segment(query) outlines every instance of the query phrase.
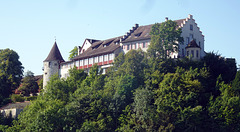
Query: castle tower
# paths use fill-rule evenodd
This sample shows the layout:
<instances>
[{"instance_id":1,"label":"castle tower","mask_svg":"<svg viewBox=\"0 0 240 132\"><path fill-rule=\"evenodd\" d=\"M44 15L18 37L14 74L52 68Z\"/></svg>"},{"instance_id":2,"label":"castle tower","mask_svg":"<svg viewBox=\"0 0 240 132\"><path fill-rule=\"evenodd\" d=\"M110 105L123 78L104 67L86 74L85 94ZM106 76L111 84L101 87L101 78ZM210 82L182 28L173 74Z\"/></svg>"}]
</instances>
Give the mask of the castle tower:
<instances>
[{"instance_id":1,"label":"castle tower","mask_svg":"<svg viewBox=\"0 0 240 132\"><path fill-rule=\"evenodd\" d=\"M59 74L60 63L65 61L63 60L65 59L63 59L61 54L58 48L56 41L55 42L48 56L43 62L44 67L43 72L44 70L43 77L43 87L44 89L47 83L50 79L51 76L55 74Z\"/></svg>"}]
</instances>

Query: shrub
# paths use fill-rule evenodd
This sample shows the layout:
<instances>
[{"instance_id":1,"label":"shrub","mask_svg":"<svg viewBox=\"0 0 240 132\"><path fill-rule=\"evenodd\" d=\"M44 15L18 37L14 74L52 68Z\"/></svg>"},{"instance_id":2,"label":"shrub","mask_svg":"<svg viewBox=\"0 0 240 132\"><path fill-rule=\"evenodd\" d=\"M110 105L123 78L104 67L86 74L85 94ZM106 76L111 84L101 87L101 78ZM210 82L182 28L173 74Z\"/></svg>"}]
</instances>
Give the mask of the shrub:
<instances>
[{"instance_id":1,"label":"shrub","mask_svg":"<svg viewBox=\"0 0 240 132\"><path fill-rule=\"evenodd\" d=\"M23 95L17 94L12 94L11 97L12 102L15 102L13 103L18 102L24 102L25 98L23 97L21 96Z\"/></svg>"}]
</instances>

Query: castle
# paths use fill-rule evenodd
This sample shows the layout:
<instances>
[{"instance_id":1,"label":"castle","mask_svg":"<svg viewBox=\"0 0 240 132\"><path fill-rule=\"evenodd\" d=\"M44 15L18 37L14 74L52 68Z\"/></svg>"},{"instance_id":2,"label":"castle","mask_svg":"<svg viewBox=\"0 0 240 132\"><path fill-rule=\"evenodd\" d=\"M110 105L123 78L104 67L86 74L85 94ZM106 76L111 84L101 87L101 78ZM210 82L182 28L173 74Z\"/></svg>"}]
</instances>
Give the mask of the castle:
<instances>
[{"instance_id":1,"label":"castle","mask_svg":"<svg viewBox=\"0 0 240 132\"><path fill-rule=\"evenodd\" d=\"M130 29L125 35L108 39L107 40L85 39L82 48L78 48L78 55L69 61L64 61L58 48L56 40L47 58L43 61L44 65L43 82L43 87L45 87L50 77L54 74L58 74L60 78L64 78L69 77L68 70L75 66L79 69L84 69L87 73L91 67L96 63L99 67L99 68L103 69L103 74L105 73L107 68L111 66L114 59L120 52L126 53L132 49L136 49L140 48L145 52L150 44L151 37L150 34L151 28L154 24L144 26L140 26L136 23L135 26ZM197 25L192 15L188 15L188 17L184 19L176 20L174 21L177 23L178 27L182 29L182 33L181 35L184 39L184 44L179 44L179 51L175 52L170 55L171 58L179 58L183 57L188 56L195 60L197 60L205 56L204 45L204 36ZM166 22L168 19L166 17Z\"/></svg>"}]
</instances>

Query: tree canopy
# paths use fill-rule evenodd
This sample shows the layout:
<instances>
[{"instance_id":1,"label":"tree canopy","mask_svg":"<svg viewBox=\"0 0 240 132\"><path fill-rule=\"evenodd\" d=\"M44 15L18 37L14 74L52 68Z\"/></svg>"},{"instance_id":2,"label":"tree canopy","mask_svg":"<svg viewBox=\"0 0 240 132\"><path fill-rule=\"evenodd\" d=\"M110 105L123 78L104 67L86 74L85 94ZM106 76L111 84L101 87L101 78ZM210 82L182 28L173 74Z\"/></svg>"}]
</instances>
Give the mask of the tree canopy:
<instances>
[{"instance_id":1,"label":"tree canopy","mask_svg":"<svg viewBox=\"0 0 240 132\"><path fill-rule=\"evenodd\" d=\"M8 49L0 49L0 71L1 69L0 76L0 102L2 102L1 98L8 98L9 96L12 92L14 90L18 87L21 81L23 74L23 68L22 64L19 60L19 56L18 55L15 51Z\"/></svg>"},{"instance_id":2,"label":"tree canopy","mask_svg":"<svg viewBox=\"0 0 240 132\"><path fill-rule=\"evenodd\" d=\"M228 79L228 83L220 76L232 76L233 72L222 72L220 67L224 67L228 70L230 65L220 59L213 60L220 66L215 68L210 64L207 56L198 62L183 59L175 61L156 59L156 68L152 69L150 61L145 53L140 50L133 50L124 55L122 54L115 58L113 67L107 70L107 74L102 75L96 64L91 69L88 76L83 70L79 70L75 67L69 71L70 76L65 79L61 79L56 75L52 77L46 87L45 91L38 96L38 98L25 108L18 118L18 120L14 120L11 127L0 125L1 131L210 131L239 131L240 107L238 89L239 78L237 74L235 79ZM212 58L217 58L218 54L211 54Z\"/></svg>"},{"instance_id":3,"label":"tree canopy","mask_svg":"<svg viewBox=\"0 0 240 132\"><path fill-rule=\"evenodd\" d=\"M70 60L78 55L78 49L76 45L69 53L70 53L69 57L69 61Z\"/></svg>"},{"instance_id":4,"label":"tree canopy","mask_svg":"<svg viewBox=\"0 0 240 132\"><path fill-rule=\"evenodd\" d=\"M171 20L168 20L168 21L161 23L157 23L152 26L152 29L150 33L151 37L151 43L149 47L148 48L148 53L150 57L155 58L160 58L165 59L169 57L171 53L179 51L178 50L178 44L182 44L183 40L183 39L181 36L181 28L179 28L177 27L177 23Z\"/></svg>"},{"instance_id":5,"label":"tree canopy","mask_svg":"<svg viewBox=\"0 0 240 132\"><path fill-rule=\"evenodd\" d=\"M28 96L30 94L36 94L38 92L39 88L38 84L35 79L34 77L34 73L30 71L27 71L25 76L22 80L22 82L19 88L19 91L21 91L23 95Z\"/></svg>"}]
</instances>

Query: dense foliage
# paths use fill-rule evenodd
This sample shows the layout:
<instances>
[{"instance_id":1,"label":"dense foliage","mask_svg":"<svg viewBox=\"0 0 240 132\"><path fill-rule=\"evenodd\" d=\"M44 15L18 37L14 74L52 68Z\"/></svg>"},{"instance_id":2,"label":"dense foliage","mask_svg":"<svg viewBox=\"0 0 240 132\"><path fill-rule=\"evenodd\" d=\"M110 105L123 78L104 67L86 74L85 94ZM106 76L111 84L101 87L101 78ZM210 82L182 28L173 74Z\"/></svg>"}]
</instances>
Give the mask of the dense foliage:
<instances>
[{"instance_id":1,"label":"dense foliage","mask_svg":"<svg viewBox=\"0 0 240 132\"><path fill-rule=\"evenodd\" d=\"M240 125L238 121L240 118L239 81L239 72L237 73L236 78L225 83L222 76L235 76L236 68L234 73L223 74L222 71L218 71L219 75L214 75L209 71L218 70L213 68L225 67L227 63L223 63L217 67L213 67L206 63L209 56L214 56L213 52L208 54L199 62L183 59L175 61L171 60L160 61L154 70L151 67L151 63L144 52L133 50L124 55L119 55L115 60L114 66L108 70L106 75L102 75L95 64L91 69L88 76L83 70L78 70L74 68L69 71L70 75L67 79L59 79L57 75L52 77L46 88L46 90L21 113L17 120L13 121L12 127L0 126L5 131L210 131L239 131ZM213 61L217 63L223 61L217 57ZM215 84L214 88L211 84Z\"/></svg>"},{"instance_id":2,"label":"dense foliage","mask_svg":"<svg viewBox=\"0 0 240 132\"><path fill-rule=\"evenodd\" d=\"M69 61L70 60L76 56L78 55L78 49L76 45L69 53L70 53L69 57Z\"/></svg>"},{"instance_id":3,"label":"dense foliage","mask_svg":"<svg viewBox=\"0 0 240 132\"><path fill-rule=\"evenodd\" d=\"M25 76L22 80L22 82L18 90L25 96L29 96L31 94L35 94L37 93L39 88L38 84L35 79L34 77L34 73L30 71L27 71Z\"/></svg>"},{"instance_id":4,"label":"dense foliage","mask_svg":"<svg viewBox=\"0 0 240 132\"><path fill-rule=\"evenodd\" d=\"M0 49L0 72L0 106L6 104L5 99L8 98L12 91L18 87L21 81L22 77L23 69L22 64L19 60L19 56L18 55L15 51L8 49Z\"/></svg>"}]
</instances>

